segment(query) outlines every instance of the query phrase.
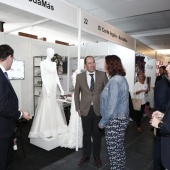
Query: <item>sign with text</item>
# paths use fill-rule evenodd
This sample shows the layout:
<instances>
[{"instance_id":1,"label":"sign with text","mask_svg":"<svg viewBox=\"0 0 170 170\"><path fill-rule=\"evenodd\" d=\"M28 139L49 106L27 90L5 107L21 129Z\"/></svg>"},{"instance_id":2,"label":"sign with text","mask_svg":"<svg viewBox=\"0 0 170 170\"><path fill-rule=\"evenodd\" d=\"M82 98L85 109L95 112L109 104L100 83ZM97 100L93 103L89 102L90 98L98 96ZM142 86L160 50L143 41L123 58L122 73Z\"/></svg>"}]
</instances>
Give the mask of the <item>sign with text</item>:
<instances>
[{"instance_id":1,"label":"sign with text","mask_svg":"<svg viewBox=\"0 0 170 170\"><path fill-rule=\"evenodd\" d=\"M112 42L128 48L134 50L135 50L135 39L132 37L114 27L103 21L98 19L83 11L82 10L81 22L81 26L82 30L89 33L105 39Z\"/></svg>"},{"instance_id":2,"label":"sign with text","mask_svg":"<svg viewBox=\"0 0 170 170\"><path fill-rule=\"evenodd\" d=\"M78 11L78 7L72 6L69 4L65 2L58 0L0 0L0 2L17 8L43 17L55 21L68 25L75 28L78 28L78 17L79 13Z\"/></svg>"}]
</instances>

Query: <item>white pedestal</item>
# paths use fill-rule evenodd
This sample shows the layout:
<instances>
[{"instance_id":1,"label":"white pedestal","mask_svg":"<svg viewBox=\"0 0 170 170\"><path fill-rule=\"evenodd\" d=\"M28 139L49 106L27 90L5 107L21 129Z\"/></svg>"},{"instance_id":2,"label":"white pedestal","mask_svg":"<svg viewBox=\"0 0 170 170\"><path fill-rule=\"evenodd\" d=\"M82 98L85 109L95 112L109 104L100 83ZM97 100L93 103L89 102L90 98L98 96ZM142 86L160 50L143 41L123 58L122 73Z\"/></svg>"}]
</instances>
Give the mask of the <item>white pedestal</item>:
<instances>
[{"instance_id":1,"label":"white pedestal","mask_svg":"<svg viewBox=\"0 0 170 170\"><path fill-rule=\"evenodd\" d=\"M49 151L53 149L62 145L64 141L65 137L66 134L62 134L60 135L59 135L54 138L30 138L30 143L39 147L48 151Z\"/></svg>"}]
</instances>

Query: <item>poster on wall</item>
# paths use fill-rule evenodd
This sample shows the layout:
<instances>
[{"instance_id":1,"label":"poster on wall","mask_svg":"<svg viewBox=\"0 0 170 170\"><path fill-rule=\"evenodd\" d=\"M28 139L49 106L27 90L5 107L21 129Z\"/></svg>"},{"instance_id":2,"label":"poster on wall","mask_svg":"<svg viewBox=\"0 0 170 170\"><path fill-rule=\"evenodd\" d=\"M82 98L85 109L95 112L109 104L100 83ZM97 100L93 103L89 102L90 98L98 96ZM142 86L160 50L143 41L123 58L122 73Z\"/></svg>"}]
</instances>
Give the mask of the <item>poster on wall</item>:
<instances>
[{"instance_id":1,"label":"poster on wall","mask_svg":"<svg viewBox=\"0 0 170 170\"><path fill-rule=\"evenodd\" d=\"M25 61L15 59L14 58L13 63L10 70L8 71L7 72L10 80L21 80L25 78L24 62Z\"/></svg>"}]
</instances>

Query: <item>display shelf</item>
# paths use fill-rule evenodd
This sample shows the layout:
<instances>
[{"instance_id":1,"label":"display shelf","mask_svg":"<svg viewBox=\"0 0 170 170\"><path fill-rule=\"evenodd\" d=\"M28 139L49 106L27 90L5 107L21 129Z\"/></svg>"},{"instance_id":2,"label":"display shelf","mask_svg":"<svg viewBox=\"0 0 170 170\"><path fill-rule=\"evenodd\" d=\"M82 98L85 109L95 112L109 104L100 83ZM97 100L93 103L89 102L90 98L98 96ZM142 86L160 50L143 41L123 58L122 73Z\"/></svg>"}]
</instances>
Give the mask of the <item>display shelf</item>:
<instances>
[{"instance_id":1,"label":"display shelf","mask_svg":"<svg viewBox=\"0 0 170 170\"><path fill-rule=\"evenodd\" d=\"M34 114L35 114L36 107L38 103L38 97L40 97L42 85L41 75L40 66L40 62L46 58L46 56L34 56L33 59L33 95L34 93L33 98Z\"/></svg>"}]
</instances>

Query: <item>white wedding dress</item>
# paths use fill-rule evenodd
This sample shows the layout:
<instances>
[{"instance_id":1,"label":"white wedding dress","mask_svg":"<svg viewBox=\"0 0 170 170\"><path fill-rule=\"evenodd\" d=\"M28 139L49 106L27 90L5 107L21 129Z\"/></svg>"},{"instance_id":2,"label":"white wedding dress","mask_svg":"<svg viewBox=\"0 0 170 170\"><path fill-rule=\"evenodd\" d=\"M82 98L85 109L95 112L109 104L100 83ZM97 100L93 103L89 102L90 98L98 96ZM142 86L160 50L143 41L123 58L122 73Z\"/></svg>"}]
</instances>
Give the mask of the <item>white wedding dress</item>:
<instances>
[{"instance_id":1,"label":"white wedding dress","mask_svg":"<svg viewBox=\"0 0 170 170\"><path fill-rule=\"evenodd\" d=\"M62 146L63 147L72 148L70 149L76 148L77 138L78 137L78 148L82 148L83 144L82 143L83 134L82 125L81 117L78 114L78 113L75 108L74 96L74 92L72 95L71 107L70 111L71 115L70 114L70 119L68 127L68 130L65 141ZM73 74L72 77L72 82L74 87L75 87L76 77L78 73L77 69ZM78 131L78 136L77 134L77 129ZM78 128L77 126L78 123Z\"/></svg>"},{"instance_id":2,"label":"white wedding dress","mask_svg":"<svg viewBox=\"0 0 170 170\"><path fill-rule=\"evenodd\" d=\"M42 70L43 67L44 80L48 89L50 93L50 96L48 96L47 91L45 87L43 82L42 88L42 92L39 100L34 118L31 129L29 134L29 138L45 138L54 137L60 134L65 133L66 133L67 129L67 125L64 112L63 107L60 103L56 101L57 90L56 89L57 82L56 77L57 76L56 65L54 62L48 62L48 63L44 60L45 61L41 61L40 66Z\"/></svg>"}]
</instances>

